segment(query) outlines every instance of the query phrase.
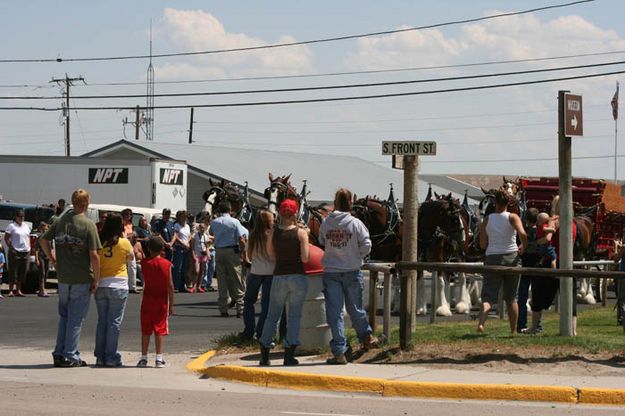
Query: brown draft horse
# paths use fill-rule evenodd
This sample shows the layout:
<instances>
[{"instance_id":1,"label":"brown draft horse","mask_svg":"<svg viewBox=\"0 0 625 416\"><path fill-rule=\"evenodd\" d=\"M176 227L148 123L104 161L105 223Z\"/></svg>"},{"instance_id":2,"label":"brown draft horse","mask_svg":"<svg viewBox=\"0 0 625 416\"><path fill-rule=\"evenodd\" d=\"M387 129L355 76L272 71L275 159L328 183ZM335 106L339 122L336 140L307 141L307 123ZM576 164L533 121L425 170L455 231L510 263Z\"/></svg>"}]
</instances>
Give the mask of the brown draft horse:
<instances>
[{"instance_id":1,"label":"brown draft horse","mask_svg":"<svg viewBox=\"0 0 625 416\"><path fill-rule=\"evenodd\" d=\"M247 181L242 192L237 185L223 179L220 182L209 179L211 188L203 193L203 198L206 203L206 211L209 216L213 214L214 210L222 200L227 200L231 203L233 216L241 221L242 224L248 228L252 227L253 218L256 208L249 203L248 188Z\"/></svg>"},{"instance_id":2,"label":"brown draft horse","mask_svg":"<svg viewBox=\"0 0 625 416\"><path fill-rule=\"evenodd\" d=\"M319 234L321 222L330 211L325 203L316 207L310 206L306 198L308 194L306 180L305 180L301 191L298 195L296 188L291 185L290 180L291 174L283 176L274 177L271 171L268 175L270 185L265 189L264 194L267 199L267 209L277 215L277 209L282 201L286 199L292 199L298 201L299 210L296 216L298 222L307 226L309 230L310 243L320 247L319 238Z\"/></svg>"},{"instance_id":3,"label":"brown draft horse","mask_svg":"<svg viewBox=\"0 0 625 416\"><path fill-rule=\"evenodd\" d=\"M469 239L468 218L458 199L452 197L451 193L446 196L437 195L437 199L429 199L422 203L419 208L418 235L418 251L422 260L433 262L443 262L453 260L463 260L469 247Z\"/></svg>"},{"instance_id":4,"label":"brown draft horse","mask_svg":"<svg viewBox=\"0 0 625 416\"><path fill-rule=\"evenodd\" d=\"M402 246L402 236L403 230L401 216L393 195L392 185L389 197L385 202L374 197L367 197L356 200L352 208L352 215L361 220L369 231L372 242L372 248L370 256L372 260L395 262L401 260Z\"/></svg>"}]
</instances>

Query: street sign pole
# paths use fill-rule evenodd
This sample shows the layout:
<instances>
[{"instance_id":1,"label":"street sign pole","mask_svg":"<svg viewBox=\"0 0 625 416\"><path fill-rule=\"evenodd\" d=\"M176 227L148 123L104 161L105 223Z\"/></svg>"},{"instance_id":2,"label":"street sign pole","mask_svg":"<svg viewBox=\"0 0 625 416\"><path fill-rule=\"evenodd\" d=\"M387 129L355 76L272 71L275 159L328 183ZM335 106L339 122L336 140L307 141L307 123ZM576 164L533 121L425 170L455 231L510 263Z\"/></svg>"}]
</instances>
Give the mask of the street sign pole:
<instances>
[{"instance_id":1,"label":"street sign pole","mask_svg":"<svg viewBox=\"0 0 625 416\"><path fill-rule=\"evenodd\" d=\"M436 155L436 141L382 141L382 155L393 155L393 167L404 169L403 216L402 260L416 262L418 258L417 249L418 207L418 155L425 155L432 156ZM400 348L404 350L412 349L412 337L416 328L416 292L417 270L403 270L401 278L400 309Z\"/></svg>"},{"instance_id":2,"label":"street sign pole","mask_svg":"<svg viewBox=\"0 0 625 416\"><path fill-rule=\"evenodd\" d=\"M404 181L403 204L403 218L402 260L407 261L417 261L418 201L418 155L403 156ZM407 350L412 348L412 337L416 328L416 288L417 270L403 270L401 281L400 320L400 349Z\"/></svg>"},{"instance_id":3,"label":"street sign pole","mask_svg":"<svg viewBox=\"0 0 625 416\"><path fill-rule=\"evenodd\" d=\"M567 103L566 96L567 91L559 91L558 100L559 115L558 146L559 174L559 268L566 270L573 270L573 218L572 195L572 149L571 138L565 135L566 123L571 121L565 116ZM574 282L572 277L560 277L560 336L573 336L573 300Z\"/></svg>"}]
</instances>

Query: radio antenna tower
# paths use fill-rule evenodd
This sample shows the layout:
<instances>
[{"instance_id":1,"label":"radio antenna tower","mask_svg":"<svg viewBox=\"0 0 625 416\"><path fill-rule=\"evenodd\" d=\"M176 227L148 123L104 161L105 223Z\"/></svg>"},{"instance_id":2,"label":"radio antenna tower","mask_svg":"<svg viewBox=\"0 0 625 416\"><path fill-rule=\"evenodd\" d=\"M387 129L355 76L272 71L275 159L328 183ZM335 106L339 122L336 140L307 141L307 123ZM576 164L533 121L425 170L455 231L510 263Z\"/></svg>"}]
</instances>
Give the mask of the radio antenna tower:
<instances>
[{"instance_id":1,"label":"radio antenna tower","mask_svg":"<svg viewBox=\"0 0 625 416\"><path fill-rule=\"evenodd\" d=\"M152 21L150 21L150 44L149 42L150 56L149 65L147 71L147 91L146 95L147 99L146 108L146 112L144 120L146 127L145 132L147 141L153 141L154 112L154 69L152 63Z\"/></svg>"}]
</instances>

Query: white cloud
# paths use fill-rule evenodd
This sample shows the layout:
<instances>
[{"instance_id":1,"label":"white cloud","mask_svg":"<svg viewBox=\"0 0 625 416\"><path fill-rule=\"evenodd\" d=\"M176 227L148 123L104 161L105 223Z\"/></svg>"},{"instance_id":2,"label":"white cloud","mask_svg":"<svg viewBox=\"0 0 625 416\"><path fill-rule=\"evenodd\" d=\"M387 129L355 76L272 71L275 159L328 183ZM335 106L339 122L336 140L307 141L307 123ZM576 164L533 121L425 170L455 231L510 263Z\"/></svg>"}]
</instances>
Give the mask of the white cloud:
<instances>
[{"instance_id":1,"label":"white cloud","mask_svg":"<svg viewBox=\"0 0 625 416\"><path fill-rule=\"evenodd\" d=\"M377 69L419 65L434 65L476 62L485 59L521 59L580 53L590 53L625 48L625 40L621 39L615 31L602 29L578 16L566 16L545 22L532 15L524 15L492 20L463 26L454 36L446 36L444 32L438 29L398 33L382 37L360 39L357 43L357 50L346 57L345 66L351 70L366 69Z\"/></svg>"},{"instance_id":2,"label":"white cloud","mask_svg":"<svg viewBox=\"0 0 625 416\"><path fill-rule=\"evenodd\" d=\"M250 76L291 75L314 72L311 49L303 46L254 51L201 55L190 59L189 63L180 63L166 64L156 68L159 79L210 76ZM274 42L270 42L241 33L229 33L222 23L212 14L199 10L180 10L166 7L163 18L163 26L159 28L159 35L165 38L180 50L191 51L230 49L268 45L272 43L296 42L292 36L284 35Z\"/></svg>"}]
</instances>

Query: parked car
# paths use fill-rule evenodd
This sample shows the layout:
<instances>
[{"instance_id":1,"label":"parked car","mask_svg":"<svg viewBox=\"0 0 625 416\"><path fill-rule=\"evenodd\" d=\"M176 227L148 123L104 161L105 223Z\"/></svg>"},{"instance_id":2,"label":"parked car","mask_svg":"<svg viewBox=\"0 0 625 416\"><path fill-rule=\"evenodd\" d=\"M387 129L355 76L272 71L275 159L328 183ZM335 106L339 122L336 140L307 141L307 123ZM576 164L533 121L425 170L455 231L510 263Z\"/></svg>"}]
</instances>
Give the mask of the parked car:
<instances>
[{"instance_id":1,"label":"parked car","mask_svg":"<svg viewBox=\"0 0 625 416\"><path fill-rule=\"evenodd\" d=\"M99 222L99 214L102 212L111 212L121 214L121 211L127 208L131 209L133 213L133 226L137 226L141 217L144 216L150 225L152 219L157 219L161 217L162 211L158 209L151 208L127 206L123 205L105 204L89 204L87 211L85 215L95 223ZM64 212L72 208L72 205L69 205Z\"/></svg>"}]
</instances>

